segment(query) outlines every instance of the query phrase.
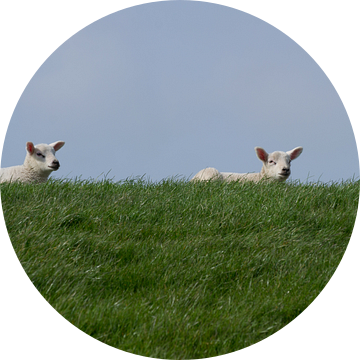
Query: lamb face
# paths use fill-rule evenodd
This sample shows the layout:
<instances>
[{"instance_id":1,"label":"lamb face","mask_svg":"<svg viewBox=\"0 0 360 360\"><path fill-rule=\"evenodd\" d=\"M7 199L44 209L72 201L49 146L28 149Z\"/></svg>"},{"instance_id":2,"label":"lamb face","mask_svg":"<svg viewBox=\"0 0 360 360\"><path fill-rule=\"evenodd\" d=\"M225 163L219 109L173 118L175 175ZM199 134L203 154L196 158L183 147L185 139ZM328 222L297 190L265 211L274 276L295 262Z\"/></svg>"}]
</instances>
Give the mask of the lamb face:
<instances>
[{"instance_id":1,"label":"lamb face","mask_svg":"<svg viewBox=\"0 0 360 360\"><path fill-rule=\"evenodd\" d=\"M262 177L277 181L282 182L287 180L291 173L290 167L291 161L297 158L301 153L303 149L302 147L298 147L288 152L278 151L269 154L263 149L259 147L256 147L255 150L258 157L263 163L263 167L261 171Z\"/></svg>"},{"instance_id":2,"label":"lamb face","mask_svg":"<svg viewBox=\"0 0 360 360\"><path fill-rule=\"evenodd\" d=\"M26 146L27 154L24 164L27 167L31 168L35 172L39 174L49 174L53 171L58 170L60 166L59 162L55 156L55 152L61 148L65 143L60 141L59 142L53 143L49 145L45 144L39 144L35 146L32 142L27 142Z\"/></svg>"}]
</instances>

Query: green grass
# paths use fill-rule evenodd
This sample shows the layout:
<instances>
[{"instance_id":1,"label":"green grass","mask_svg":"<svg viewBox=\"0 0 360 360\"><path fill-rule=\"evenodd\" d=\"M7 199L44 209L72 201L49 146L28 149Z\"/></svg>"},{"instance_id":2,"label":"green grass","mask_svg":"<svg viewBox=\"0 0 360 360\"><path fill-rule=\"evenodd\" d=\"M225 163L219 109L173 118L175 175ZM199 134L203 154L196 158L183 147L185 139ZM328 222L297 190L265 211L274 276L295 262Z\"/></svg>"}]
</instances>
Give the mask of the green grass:
<instances>
[{"instance_id":1,"label":"green grass","mask_svg":"<svg viewBox=\"0 0 360 360\"><path fill-rule=\"evenodd\" d=\"M292 321L316 298L334 273L345 251L353 229L357 210L360 182L356 181L330 184L222 183L218 182L190 183L180 178L153 183L139 179L115 183L108 181L51 181L41 185L1 184L1 198L7 228L18 258L34 285L55 309L74 325L93 337L111 346L143 356L172 359L211 357L239 350L266 338Z\"/></svg>"}]
</instances>

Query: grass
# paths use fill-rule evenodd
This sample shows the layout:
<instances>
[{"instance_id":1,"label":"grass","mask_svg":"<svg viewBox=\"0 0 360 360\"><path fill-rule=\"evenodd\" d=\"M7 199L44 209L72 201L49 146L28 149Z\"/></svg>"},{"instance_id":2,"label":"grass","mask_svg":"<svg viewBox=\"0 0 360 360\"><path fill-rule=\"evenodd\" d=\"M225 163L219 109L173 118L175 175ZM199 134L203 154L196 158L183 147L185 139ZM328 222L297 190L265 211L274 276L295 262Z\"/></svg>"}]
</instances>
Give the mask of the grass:
<instances>
[{"instance_id":1,"label":"grass","mask_svg":"<svg viewBox=\"0 0 360 360\"><path fill-rule=\"evenodd\" d=\"M316 298L334 273L345 251L353 229L357 210L360 181L326 184L223 183L219 182L190 183L180 179L172 179L154 183L138 179L114 183L110 181L50 181L41 185L1 184L1 199L8 232L19 260L36 288L60 314L84 332L113 347L136 354L150 357L172 359L212 357L242 349L271 335L292 321Z\"/></svg>"}]
</instances>

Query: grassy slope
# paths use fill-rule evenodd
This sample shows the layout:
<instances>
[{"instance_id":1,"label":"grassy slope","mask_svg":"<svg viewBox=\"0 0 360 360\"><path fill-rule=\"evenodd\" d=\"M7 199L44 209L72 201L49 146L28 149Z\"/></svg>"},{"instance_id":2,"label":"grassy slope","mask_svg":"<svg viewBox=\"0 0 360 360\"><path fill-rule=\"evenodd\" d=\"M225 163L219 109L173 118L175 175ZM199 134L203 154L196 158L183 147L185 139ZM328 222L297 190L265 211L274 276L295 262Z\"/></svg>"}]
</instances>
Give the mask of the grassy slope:
<instances>
[{"instance_id":1,"label":"grassy slope","mask_svg":"<svg viewBox=\"0 0 360 360\"><path fill-rule=\"evenodd\" d=\"M347 182L340 184L227 184L216 182L194 184L179 180L150 183L139 180L115 184L109 181L94 183L85 181L71 182L52 181L39 185L5 184L1 186L2 203L7 226L15 250L31 281L54 308L73 324L95 338L117 348L145 356L176 359L210 357L235 351L260 341L285 326L305 309L325 286L338 266L350 238L356 215L359 192L359 182Z\"/></svg>"}]
</instances>

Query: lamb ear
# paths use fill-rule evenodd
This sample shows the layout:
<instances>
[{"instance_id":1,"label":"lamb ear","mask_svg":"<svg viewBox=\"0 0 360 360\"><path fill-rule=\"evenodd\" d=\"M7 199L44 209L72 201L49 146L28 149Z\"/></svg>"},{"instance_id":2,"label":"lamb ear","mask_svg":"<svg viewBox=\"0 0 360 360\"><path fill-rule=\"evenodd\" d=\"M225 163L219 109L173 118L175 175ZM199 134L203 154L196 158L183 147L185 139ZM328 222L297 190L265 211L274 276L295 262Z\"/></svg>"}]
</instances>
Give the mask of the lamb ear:
<instances>
[{"instance_id":1,"label":"lamb ear","mask_svg":"<svg viewBox=\"0 0 360 360\"><path fill-rule=\"evenodd\" d=\"M304 147L297 147L290 151L287 151L287 153L290 157L291 160L293 160L300 156L301 152L302 154L303 148Z\"/></svg>"},{"instance_id":2,"label":"lamb ear","mask_svg":"<svg viewBox=\"0 0 360 360\"><path fill-rule=\"evenodd\" d=\"M267 162L268 156L268 154L263 148L259 147L255 147L255 149L257 156L261 161L266 162Z\"/></svg>"},{"instance_id":3,"label":"lamb ear","mask_svg":"<svg viewBox=\"0 0 360 360\"><path fill-rule=\"evenodd\" d=\"M34 152L35 147L34 144L32 142L27 142L26 145L26 149L27 151L31 156Z\"/></svg>"},{"instance_id":4,"label":"lamb ear","mask_svg":"<svg viewBox=\"0 0 360 360\"><path fill-rule=\"evenodd\" d=\"M65 143L64 141L59 141L55 142L49 145L55 149L55 151L57 151L63 147Z\"/></svg>"}]
</instances>

